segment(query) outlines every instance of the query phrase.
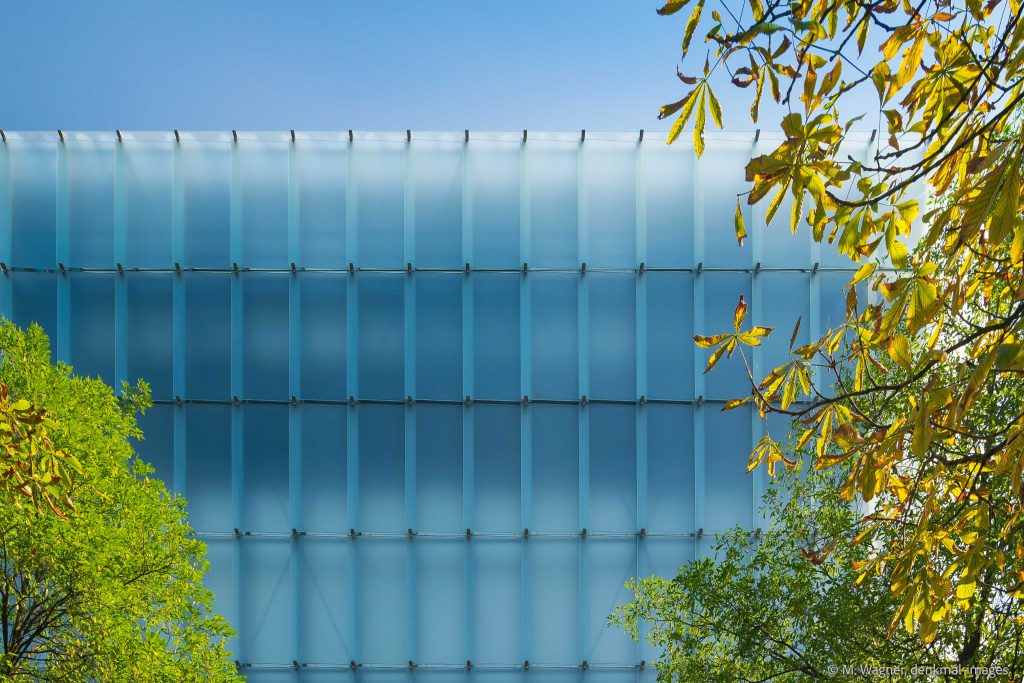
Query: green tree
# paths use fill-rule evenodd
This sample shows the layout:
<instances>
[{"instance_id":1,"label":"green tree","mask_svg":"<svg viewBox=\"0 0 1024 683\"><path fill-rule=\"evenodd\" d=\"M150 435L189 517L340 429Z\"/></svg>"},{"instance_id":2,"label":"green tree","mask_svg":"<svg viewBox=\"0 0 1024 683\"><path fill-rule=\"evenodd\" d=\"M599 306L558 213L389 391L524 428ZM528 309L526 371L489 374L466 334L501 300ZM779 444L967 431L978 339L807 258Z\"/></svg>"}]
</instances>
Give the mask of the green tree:
<instances>
[{"instance_id":1,"label":"green tree","mask_svg":"<svg viewBox=\"0 0 1024 683\"><path fill-rule=\"evenodd\" d=\"M135 457L130 440L142 437L134 415L150 405L148 389L143 382L119 398L102 381L75 376L66 364L51 365L48 339L37 325L24 332L5 320L0 326L0 377L15 402L28 401L52 419L47 431L52 447L75 457L81 466L74 487L75 508L64 520L56 515L28 515L6 500L0 506L0 621L3 625L0 679L54 681L239 681L224 645L231 632L229 624L211 612L212 594L203 587L205 545L191 535L182 498L169 496L162 482L149 476L153 470Z\"/></svg>"},{"instance_id":2,"label":"green tree","mask_svg":"<svg viewBox=\"0 0 1024 683\"><path fill-rule=\"evenodd\" d=\"M662 117L679 113L668 141L692 118L696 151L702 153L706 112L720 125L721 110L711 84L724 71L738 88L753 88L753 119L766 92L788 111L780 122L785 138L772 152L752 159L745 172L752 189L737 201L735 237L746 237L741 205L766 201L769 222L787 196L793 201L789 221L792 231L802 225L860 265L848 287L846 320L807 345L791 349L789 361L762 377L751 377L751 395L729 403L729 409L750 401L762 415L781 413L799 427L798 446L813 444L815 468L849 466L840 490L844 499L871 501L871 510L842 539L870 548L859 575L888 577L899 603L891 619L929 643L941 633L941 623L974 613L977 604L999 594L1014 609L1024 594L1024 544L1020 544L1024 414L1019 384L1024 368L1024 226L1021 216L1021 170L1024 165L1024 143L1019 124L1024 88L1024 29L1021 0L879 0L743 0L723 5L727 16L712 11L705 41L711 48L694 69L688 57L697 26L706 21L704 0L696 0L684 30L681 80L692 87L682 99L661 109ZM847 158L841 147L862 108L873 93L872 114L885 123L871 159L864 163ZM742 331L743 305L739 306L735 331L698 337L697 343L713 350L707 370L742 346L759 344L771 329ZM767 435L752 453L751 466L795 463L778 435ZM918 250L912 255L906 239L917 219L925 223ZM942 201L923 208L915 197L922 182ZM658 12L671 16L691 0L670 0ZM859 301L857 283L869 285L877 301ZM885 259L899 270L891 275L876 269Z\"/></svg>"}]
</instances>

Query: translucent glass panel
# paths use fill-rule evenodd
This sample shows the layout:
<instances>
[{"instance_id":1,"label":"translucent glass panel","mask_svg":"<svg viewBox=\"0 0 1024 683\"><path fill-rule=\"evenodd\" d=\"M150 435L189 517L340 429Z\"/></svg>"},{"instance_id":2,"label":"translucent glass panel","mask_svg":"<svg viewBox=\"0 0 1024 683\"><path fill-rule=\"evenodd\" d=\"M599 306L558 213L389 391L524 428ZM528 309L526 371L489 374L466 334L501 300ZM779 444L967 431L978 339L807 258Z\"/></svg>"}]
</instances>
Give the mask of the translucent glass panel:
<instances>
[{"instance_id":1,"label":"translucent glass panel","mask_svg":"<svg viewBox=\"0 0 1024 683\"><path fill-rule=\"evenodd\" d=\"M408 140L404 134L348 134L223 134L113 135L11 137L4 151L9 177L10 262L2 287L17 323L39 322L53 336L55 350L87 375L149 381L157 404L143 419L138 453L187 496L193 528L209 543L209 585L239 634L231 645L252 681L333 680L356 662L361 681L514 681L529 681L634 680L638 662L657 654L607 626L606 615L628 596L622 586L631 576L672 572L710 547L712 533L761 525L756 509L761 490L744 466L761 427L748 408L722 413L721 401L750 391L739 353L704 377L707 352L693 349L692 335L728 330L740 295L749 303L748 323L774 326L777 333L745 359L764 371L785 359L791 327L802 317L798 344L843 319L843 287L853 270L780 222L738 248L731 225L743 166L755 148L751 135L713 138L700 162L687 144L619 135L485 135L439 134ZM751 227L763 219L744 208Z\"/></svg>"}]
</instances>

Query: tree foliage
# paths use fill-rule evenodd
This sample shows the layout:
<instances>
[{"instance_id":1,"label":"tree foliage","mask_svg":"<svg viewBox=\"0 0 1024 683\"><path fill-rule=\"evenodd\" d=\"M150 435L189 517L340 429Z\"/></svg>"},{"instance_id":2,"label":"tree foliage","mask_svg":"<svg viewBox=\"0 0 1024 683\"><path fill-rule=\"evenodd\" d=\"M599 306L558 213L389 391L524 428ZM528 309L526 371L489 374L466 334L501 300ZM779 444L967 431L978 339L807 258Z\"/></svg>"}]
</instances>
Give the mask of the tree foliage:
<instances>
[{"instance_id":1,"label":"tree foliage","mask_svg":"<svg viewBox=\"0 0 1024 683\"><path fill-rule=\"evenodd\" d=\"M81 465L74 456L54 446L49 434L55 425L48 413L25 399L13 399L6 384L0 381L0 485L3 491L3 503L9 503L21 508L26 502L33 511L40 514L49 510L62 518L75 507L69 495L72 488L72 474L81 474Z\"/></svg>"},{"instance_id":2,"label":"tree foliage","mask_svg":"<svg viewBox=\"0 0 1024 683\"><path fill-rule=\"evenodd\" d=\"M1024 597L1024 541L1021 537L1024 408L1019 387L1024 366L1024 224L1021 219L1021 179L1024 145L1018 121L1024 89L1024 27L1021 0L790 0L749 0L721 5L727 16L712 11L707 57L688 59L696 26L706 21L704 1L697 0L684 27L683 69L699 63L699 76L679 75L692 89L680 100L661 109L662 117L678 113L669 143L692 116L696 151L703 152L704 106L718 122L711 77L725 70L736 87L753 89L753 120L766 93L788 110L780 122L785 139L772 151L749 161L747 204L766 201L769 221L787 196L792 197L791 230L810 229L815 240L830 242L860 266L848 286L845 321L803 346L790 349L790 361L762 377L751 377L751 396L729 403L728 409L749 401L761 414L782 413L799 427L797 446L813 444L815 468L847 467L841 496L869 501L872 508L844 538L870 549L858 567L860 581L887 575L898 603L890 619L930 643L946 621L970 613L982 596L1000 595L1009 606ZM859 117L843 118L840 109L863 106L865 89L877 99L877 116L886 125L868 162L845 158L841 146ZM712 350L709 370L726 353L761 340L737 326L735 333L695 339ZM768 435L752 454L751 465L793 464L778 435ZM924 225L914 253L905 242L915 221ZM658 11L669 16L689 5L690 0L671 0ZM923 207L915 197L923 183L938 200ZM735 225L740 242L746 233L738 203ZM860 301L857 284L871 288L868 301ZM898 269L891 275L876 267L886 260Z\"/></svg>"},{"instance_id":3,"label":"tree foliage","mask_svg":"<svg viewBox=\"0 0 1024 683\"><path fill-rule=\"evenodd\" d=\"M24 332L7 322L0 323L0 378L9 389L10 408L22 419L27 401L43 419L49 448L76 458L81 472L75 476L74 507L64 520L55 514L29 515L6 499L0 506L0 624L3 628L0 656L0 680L79 681L238 681L224 644L231 627L211 612L212 596L203 586L205 544L192 537L182 498L169 496L162 482L149 476L152 470L134 456L130 440L142 437L134 415L149 406L148 388L142 383L119 398L101 380L76 377L66 364L51 365L48 339L37 325Z\"/></svg>"},{"instance_id":4,"label":"tree foliage","mask_svg":"<svg viewBox=\"0 0 1024 683\"><path fill-rule=\"evenodd\" d=\"M868 546L843 542L850 530L859 524L860 513L840 497L839 491L853 463L820 470L783 469L764 495L764 506L771 524L759 535L737 527L717 540L712 553L684 566L674 578L648 577L631 583L636 600L618 609L611 620L637 638L645 637L663 653L658 664L660 681L752 681L810 679L849 681L878 680L925 680L929 673L948 673L954 679L991 677L998 680L1019 680L1024 664L1022 611L1020 603L1005 605L990 595L972 611L959 611L944 619L933 642L924 646L915 634L899 629L889 634L891 615L901 602L890 590L891 573L867 575L861 582L856 565L870 559Z\"/></svg>"}]
</instances>

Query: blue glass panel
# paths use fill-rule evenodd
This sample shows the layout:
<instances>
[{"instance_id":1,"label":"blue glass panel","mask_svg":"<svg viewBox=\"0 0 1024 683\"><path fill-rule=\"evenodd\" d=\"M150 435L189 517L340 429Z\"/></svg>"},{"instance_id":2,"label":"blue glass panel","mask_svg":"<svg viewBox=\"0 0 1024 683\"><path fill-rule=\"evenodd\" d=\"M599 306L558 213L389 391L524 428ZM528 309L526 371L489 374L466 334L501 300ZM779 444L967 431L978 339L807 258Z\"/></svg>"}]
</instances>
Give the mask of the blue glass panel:
<instances>
[{"instance_id":1,"label":"blue glass panel","mask_svg":"<svg viewBox=\"0 0 1024 683\"><path fill-rule=\"evenodd\" d=\"M228 277L220 274L206 274L192 273L185 279L186 301L186 346L185 350L187 394L189 398L225 399L230 397L231 348L230 281Z\"/></svg>"},{"instance_id":2,"label":"blue glass panel","mask_svg":"<svg viewBox=\"0 0 1024 683\"><path fill-rule=\"evenodd\" d=\"M647 290L647 389L650 397L678 399L693 398L693 354L692 350L693 322L693 276L689 273L674 273L653 272L645 274Z\"/></svg>"},{"instance_id":3,"label":"blue glass panel","mask_svg":"<svg viewBox=\"0 0 1024 683\"><path fill-rule=\"evenodd\" d=\"M203 585L215 595L213 610L232 624L240 624L239 606L236 598L235 561L235 547L238 542L232 539L203 538L207 546L206 558L210 564L209 572L204 576ZM228 650L237 650L237 638L229 640ZM192 527L196 528L193 516Z\"/></svg>"},{"instance_id":4,"label":"blue glass panel","mask_svg":"<svg viewBox=\"0 0 1024 683\"><path fill-rule=\"evenodd\" d=\"M186 461L187 473L185 494L188 500L191 527L199 531L228 531L232 529L230 494L231 468L231 433L230 408L225 406L203 405L190 405L185 408L187 424L186 435Z\"/></svg>"},{"instance_id":5,"label":"blue glass panel","mask_svg":"<svg viewBox=\"0 0 1024 683\"><path fill-rule=\"evenodd\" d=\"M88 140L76 140L72 138L65 143L67 153L69 196L69 265L81 267L112 267L114 259L114 149L113 143Z\"/></svg>"},{"instance_id":6,"label":"blue glass panel","mask_svg":"<svg viewBox=\"0 0 1024 683\"><path fill-rule=\"evenodd\" d=\"M646 196L645 212L647 229L648 264L657 267L689 267L693 265L693 250L694 186L693 167L694 153L691 146L685 141L679 141L670 146L656 137L640 143L643 172L642 181Z\"/></svg>"},{"instance_id":7,"label":"blue glass panel","mask_svg":"<svg viewBox=\"0 0 1024 683\"><path fill-rule=\"evenodd\" d=\"M419 398L462 399L462 284L463 275L432 273L421 273L416 276L416 391Z\"/></svg>"},{"instance_id":8,"label":"blue glass panel","mask_svg":"<svg viewBox=\"0 0 1024 683\"><path fill-rule=\"evenodd\" d=\"M301 266L315 268L337 268L345 265L347 154L347 146L345 142L319 141L313 142L300 140L294 144L295 163L298 186Z\"/></svg>"},{"instance_id":9,"label":"blue glass panel","mask_svg":"<svg viewBox=\"0 0 1024 683\"><path fill-rule=\"evenodd\" d=\"M32 323L39 323L50 338L51 355L54 355L57 330L56 314L57 292L57 282L55 277L49 274L29 272L12 272L9 276L12 293L12 320L21 327L27 327Z\"/></svg>"},{"instance_id":10,"label":"blue glass panel","mask_svg":"<svg viewBox=\"0 0 1024 683\"><path fill-rule=\"evenodd\" d=\"M520 531L520 406L476 405L471 408L474 424L474 528L487 531Z\"/></svg>"},{"instance_id":11,"label":"blue glass panel","mask_svg":"<svg viewBox=\"0 0 1024 683\"><path fill-rule=\"evenodd\" d=\"M636 407L624 405L606 405L594 404L587 408L590 412L590 468L589 477L590 499L588 527L596 531L636 532Z\"/></svg>"},{"instance_id":12,"label":"blue glass panel","mask_svg":"<svg viewBox=\"0 0 1024 683\"><path fill-rule=\"evenodd\" d=\"M279 268L288 266L287 241L288 207L288 147L286 142L254 140L243 140L238 145L242 205L243 259L244 266L262 268Z\"/></svg>"},{"instance_id":13,"label":"blue glass panel","mask_svg":"<svg viewBox=\"0 0 1024 683\"><path fill-rule=\"evenodd\" d=\"M304 399L340 399L346 397L346 301L347 275L305 273L300 276L301 336L301 392Z\"/></svg>"},{"instance_id":14,"label":"blue glass panel","mask_svg":"<svg viewBox=\"0 0 1024 683\"><path fill-rule=\"evenodd\" d=\"M844 287L852 277L852 273L846 272L823 272L816 275L820 281L820 302L819 323L821 327L819 333L824 334L828 329L837 327L845 322L846 291ZM858 292L861 308L868 302L867 293L860 287Z\"/></svg>"},{"instance_id":15,"label":"blue glass panel","mask_svg":"<svg viewBox=\"0 0 1024 683\"><path fill-rule=\"evenodd\" d=\"M359 294L359 390L361 398L371 398L400 399L404 397L404 318L403 309L404 281L401 275L364 273L360 275Z\"/></svg>"},{"instance_id":16,"label":"blue glass panel","mask_svg":"<svg viewBox=\"0 0 1024 683\"><path fill-rule=\"evenodd\" d=\"M246 273L242 278L244 304L243 363L244 390L246 398L282 400L288 397L288 275L275 273Z\"/></svg>"},{"instance_id":17,"label":"blue glass panel","mask_svg":"<svg viewBox=\"0 0 1024 683\"><path fill-rule=\"evenodd\" d=\"M705 475L705 530L710 533L721 533L737 525L749 530L753 509L751 474L747 474L746 468L751 448L751 419L748 405L725 413L712 407L704 411L706 448Z\"/></svg>"},{"instance_id":18,"label":"blue glass panel","mask_svg":"<svg viewBox=\"0 0 1024 683\"><path fill-rule=\"evenodd\" d=\"M164 405L155 405L148 409L144 415L138 416L138 425L143 432L144 438L134 443L135 451L139 459L152 465L155 470L153 476L162 480L170 487L173 477L173 407Z\"/></svg>"},{"instance_id":19,"label":"blue glass panel","mask_svg":"<svg viewBox=\"0 0 1024 683\"><path fill-rule=\"evenodd\" d=\"M292 657L290 638L281 637L282 633L287 633L292 629L289 587L289 565L290 543L283 539L243 539L242 544L242 567L246 601L242 613L244 617L239 630L247 660L254 663L280 663L290 661Z\"/></svg>"},{"instance_id":20,"label":"blue glass panel","mask_svg":"<svg viewBox=\"0 0 1024 683\"><path fill-rule=\"evenodd\" d=\"M589 253L584 256L595 266L636 267L636 142L589 141L584 143L582 150L583 176L581 180L586 200L586 222Z\"/></svg>"},{"instance_id":21,"label":"blue glass panel","mask_svg":"<svg viewBox=\"0 0 1024 683\"><path fill-rule=\"evenodd\" d=\"M639 575L643 577L654 575L670 578L676 576L681 566L695 559L694 544L693 539L665 538L657 538L648 536L640 542L639 559ZM660 656L661 651L645 641L640 644L640 658L646 661L646 670L654 670L653 662ZM644 680L654 682L653 678Z\"/></svg>"},{"instance_id":22,"label":"blue glass panel","mask_svg":"<svg viewBox=\"0 0 1024 683\"><path fill-rule=\"evenodd\" d=\"M508 274L478 274L473 274L474 298L474 373L476 397L514 399L521 398L519 391L520 368L519 363L519 276Z\"/></svg>"},{"instance_id":23,"label":"blue glass panel","mask_svg":"<svg viewBox=\"0 0 1024 683\"><path fill-rule=\"evenodd\" d=\"M406 554L409 549L407 540L363 539L358 541L357 557L359 577L359 588L357 610L360 627L360 649L361 661L373 663L389 663L404 662L409 659L408 628L408 605L406 571Z\"/></svg>"},{"instance_id":24,"label":"blue glass panel","mask_svg":"<svg viewBox=\"0 0 1024 683\"><path fill-rule=\"evenodd\" d=\"M462 522L462 405L424 405L416 405L417 507L416 522L419 530L457 532L466 527Z\"/></svg>"},{"instance_id":25,"label":"blue glass panel","mask_svg":"<svg viewBox=\"0 0 1024 683\"><path fill-rule=\"evenodd\" d=\"M761 242L761 263L767 267L805 268L810 261L810 229L805 220L801 220L796 233L792 232L790 223L793 201L792 194L788 192L767 229L762 228L760 224L755 225L753 229L762 231L759 238ZM813 207L813 203L808 193L803 204L804 217ZM753 209L761 216L765 216L767 205ZM769 198L774 197L774 190Z\"/></svg>"},{"instance_id":26,"label":"blue glass panel","mask_svg":"<svg viewBox=\"0 0 1024 683\"><path fill-rule=\"evenodd\" d=\"M106 273L72 273L68 276L70 287L70 310L71 351L70 360L77 374L102 379L109 384L113 383L114 367L114 295L113 276Z\"/></svg>"},{"instance_id":27,"label":"blue glass panel","mask_svg":"<svg viewBox=\"0 0 1024 683\"><path fill-rule=\"evenodd\" d=\"M228 143L214 142L186 142L181 144L182 177L184 196L185 267L230 267L229 242L230 214L230 148Z\"/></svg>"},{"instance_id":28,"label":"blue glass panel","mask_svg":"<svg viewBox=\"0 0 1024 683\"><path fill-rule=\"evenodd\" d=\"M763 273L756 276L761 278L760 320L752 320L753 324L762 325L774 328L774 332L763 344L760 351L762 362L762 376L768 373L771 369L788 361L788 351L793 330L798 318L801 320L801 326L794 344L794 349L808 342L808 333L809 275L802 273Z\"/></svg>"},{"instance_id":29,"label":"blue glass panel","mask_svg":"<svg viewBox=\"0 0 1024 683\"><path fill-rule=\"evenodd\" d=\"M578 274L537 274L528 275L531 279L532 309L532 382L534 395L540 398L579 399L578 358Z\"/></svg>"},{"instance_id":30,"label":"blue glass panel","mask_svg":"<svg viewBox=\"0 0 1024 683\"><path fill-rule=\"evenodd\" d=\"M512 268L521 267L519 260L520 238L520 144L516 142L498 142L470 140L467 163L471 187L473 226L473 266L488 268Z\"/></svg>"},{"instance_id":31,"label":"blue glass panel","mask_svg":"<svg viewBox=\"0 0 1024 683\"><path fill-rule=\"evenodd\" d=\"M357 175L358 239L358 265L366 267L403 267L405 263L403 251L404 215L405 144L397 142L359 140L353 146Z\"/></svg>"},{"instance_id":32,"label":"blue glass panel","mask_svg":"<svg viewBox=\"0 0 1024 683\"><path fill-rule=\"evenodd\" d=\"M342 406L305 405L300 408L301 416L302 479L301 516L305 530L316 532L346 532L350 527L346 518L346 456L347 408Z\"/></svg>"},{"instance_id":33,"label":"blue glass panel","mask_svg":"<svg viewBox=\"0 0 1024 683\"><path fill-rule=\"evenodd\" d=\"M466 661L464 642L464 570L465 540L435 540L415 544L417 581L416 594L418 602L416 610L419 660L425 663L453 663Z\"/></svg>"},{"instance_id":34,"label":"blue glass panel","mask_svg":"<svg viewBox=\"0 0 1024 683\"><path fill-rule=\"evenodd\" d=\"M247 405L243 407L244 425L244 510L246 530L283 532L290 530L288 479L288 413L290 407L277 405Z\"/></svg>"},{"instance_id":35,"label":"blue glass panel","mask_svg":"<svg viewBox=\"0 0 1024 683\"><path fill-rule=\"evenodd\" d=\"M749 183L745 182L744 169L753 151L752 138L748 140L709 140L706 152L700 166L704 196L704 227L705 267L750 267L752 263L751 240L745 240L742 247L738 246L734 226L734 218L738 193L749 191ZM750 208L742 198L741 205L746 225L752 225Z\"/></svg>"},{"instance_id":36,"label":"blue glass panel","mask_svg":"<svg viewBox=\"0 0 1024 683\"><path fill-rule=\"evenodd\" d=\"M580 532L578 502L579 487L578 478L578 452L579 434L577 406L547 405L536 404L529 407L533 414L533 527L541 531Z\"/></svg>"},{"instance_id":37,"label":"blue glass panel","mask_svg":"<svg viewBox=\"0 0 1024 683\"><path fill-rule=\"evenodd\" d=\"M588 337L590 354L590 387L593 397L624 399L636 398L636 387L635 276L615 273L593 273L585 276L589 282L590 326Z\"/></svg>"},{"instance_id":38,"label":"blue glass panel","mask_svg":"<svg viewBox=\"0 0 1024 683\"><path fill-rule=\"evenodd\" d=\"M462 264L461 253L462 201L461 187L462 179L462 142L437 141L413 141L411 145L413 190L415 194L416 265L421 267L446 268L458 267Z\"/></svg>"},{"instance_id":39,"label":"blue glass panel","mask_svg":"<svg viewBox=\"0 0 1024 683\"><path fill-rule=\"evenodd\" d=\"M507 664L521 659L521 639L520 630L522 605L521 594L521 542L517 540L491 539L474 539L470 544L476 581L473 590L473 614L476 649L475 660L480 663Z\"/></svg>"},{"instance_id":40,"label":"blue glass panel","mask_svg":"<svg viewBox=\"0 0 1024 683\"><path fill-rule=\"evenodd\" d=\"M402 532L406 530L404 510L404 406L368 405L358 406L360 435L359 472L359 522L363 530Z\"/></svg>"},{"instance_id":41,"label":"blue glass panel","mask_svg":"<svg viewBox=\"0 0 1024 683\"><path fill-rule=\"evenodd\" d=\"M526 142L525 148L527 171L526 178L530 199L531 241L532 249L529 260L531 266L546 267L578 267L578 144L574 142Z\"/></svg>"},{"instance_id":42,"label":"blue glass panel","mask_svg":"<svg viewBox=\"0 0 1024 683\"><path fill-rule=\"evenodd\" d=\"M127 324L125 332L127 336L127 380L132 383L141 378L150 384L152 395L155 399L173 399L172 377L173 357L172 341L173 327L172 297L173 275L146 273L133 273L125 278L127 301Z\"/></svg>"},{"instance_id":43,"label":"blue glass panel","mask_svg":"<svg viewBox=\"0 0 1024 683\"><path fill-rule=\"evenodd\" d=\"M623 664L634 660L636 647L634 642L621 628L608 624L608 617L617 605L628 602L632 596L624 584L636 574L637 552L637 541L633 539L595 539L589 539L582 545L589 570L585 610L587 641L583 644L584 656L591 663ZM619 680L624 676L620 671Z\"/></svg>"},{"instance_id":44,"label":"blue glass panel","mask_svg":"<svg viewBox=\"0 0 1024 683\"><path fill-rule=\"evenodd\" d=\"M346 541L306 537L300 541L300 553L302 572L299 584L300 613L302 620L300 627L303 637L300 643L302 660L313 664L346 663L352 659L350 621L347 616L352 609L347 586L353 561L354 545Z\"/></svg>"},{"instance_id":45,"label":"blue glass panel","mask_svg":"<svg viewBox=\"0 0 1024 683\"><path fill-rule=\"evenodd\" d=\"M693 421L693 410L691 406L660 405L649 405L644 408L647 412L647 449L648 467L647 494L648 498L647 527L650 532L666 532L689 533L694 531L694 494Z\"/></svg>"},{"instance_id":46,"label":"blue glass panel","mask_svg":"<svg viewBox=\"0 0 1024 683\"><path fill-rule=\"evenodd\" d=\"M749 307L750 297L750 276L742 273L706 273L700 276L704 278L705 296L705 324L703 329L697 329L696 334L715 334L733 331L734 311L742 294ZM717 398L732 398L749 393L749 383L741 354L737 350L731 358L723 357L711 372L705 376L706 397ZM743 323L743 329L749 328L751 324L749 308L748 314ZM692 348L687 340L683 340L685 350ZM702 363L710 356L711 350L706 350Z\"/></svg>"},{"instance_id":47,"label":"blue glass panel","mask_svg":"<svg viewBox=\"0 0 1024 683\"><path fill-rule=\"evenodd\" d=\"M533 652L531 663L565 664L579 662L579 631L578 627L579 589L579 541L575 539L530 539L529 570L532 576L530 596L523 596L529 601L532 618Z\"/></svg>"},{"instance_id":48,"label":"blue glass panel","mask_svg":"<svg viewBox=\"0 0 1024 683\"><path fill-rule=\"evenodd\" d=\"M126 241L126 264L135 267L167 267L171 265L171 200L172 142L140 141L125 141L122 145L122 166L124 173L122 184L124 194Z\"/></svg>"},{"instance_id":49,"label":"blue glass panel","mask_svg":"<svg viewBox=\"0 0 1024 683\"><path fill-rule=\"evenodd\" d=\"M10 140L7 144L10 151L12 201L12 217L11 254L14 265L24 267L54 267L56 260L55 226L56 222L56 145L51 142Z\"/></svg>"}]
</instances>

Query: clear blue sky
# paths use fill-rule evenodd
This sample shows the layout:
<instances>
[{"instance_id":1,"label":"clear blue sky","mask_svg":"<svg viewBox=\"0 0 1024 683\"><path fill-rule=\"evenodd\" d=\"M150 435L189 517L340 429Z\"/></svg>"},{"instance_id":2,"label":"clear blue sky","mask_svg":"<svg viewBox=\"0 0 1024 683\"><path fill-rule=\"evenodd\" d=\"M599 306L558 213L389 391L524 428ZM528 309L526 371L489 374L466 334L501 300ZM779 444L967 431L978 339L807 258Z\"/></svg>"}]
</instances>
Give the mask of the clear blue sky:
<instances>
[{"instance_id":1,"label":"clear blue sky","mask_svg":"<svg viewBox=\"0 0 1024 683\"><path fill-rule=\"evenodd\" d=\"M689 11L668 18L656 15L658 0L516 0L509 2L442 0L403 3L374 0L166 0L96 1L10 0L0 3L0 62L5 67L0 108L0 127L9 130L170 130L343 130L520 130L667 130L669 123L656 120L659 105L678 98L688 89L675 78L683 26ZM748 114L750 93L722 84L720 91L727 130L753 130ZM761 126L775 127L779 118L764 107Z\"/></svg>"}]
</instances>

